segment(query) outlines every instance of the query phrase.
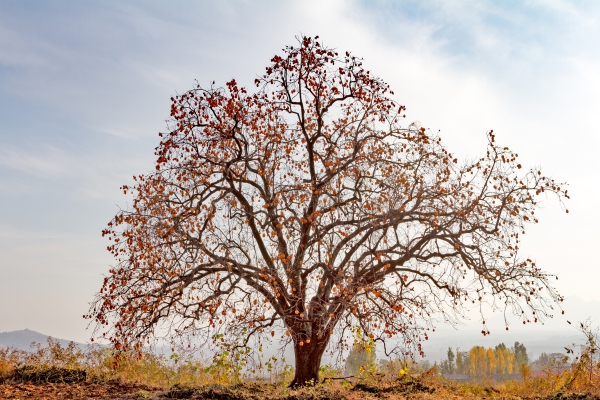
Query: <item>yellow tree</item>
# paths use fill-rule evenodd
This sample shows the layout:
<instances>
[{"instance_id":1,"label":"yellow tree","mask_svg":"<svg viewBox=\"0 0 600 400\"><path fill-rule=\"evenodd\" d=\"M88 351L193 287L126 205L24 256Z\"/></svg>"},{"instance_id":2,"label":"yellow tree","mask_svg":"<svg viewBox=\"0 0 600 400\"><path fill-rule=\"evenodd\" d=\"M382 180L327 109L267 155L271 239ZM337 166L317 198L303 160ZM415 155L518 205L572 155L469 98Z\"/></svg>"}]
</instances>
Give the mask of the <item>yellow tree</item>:
<instances>
[{"instance_id":1,"label":"yellow tree","mask_svg":"<svg viewBox=\"0 0 600 400\"><path fill-rule=\"evenodd\" d=\"M526 322L549 315L551 303L560 300L547 275L530 259L519 256L519 241L528 223L537 222L535 214L540 196L555 194L562 200L568 193L537 169L523 170L514 152L497 144L491 131L484 156L462 164L443 146L440 137L425 130L403 125L404 107L395 102L387 84L363 68L361 59L323 46L315 39L303 37L297 47L287 47L282 55L274 56L252 92L232 80L224 86L197 87L172 99L171 120L156 149L155 172L135 177L135 186L122 189L134 195L132 206L118 213L103 233L111 242L108 249L116 259L87 315L97 322L97 334L110 339L116 349L139 348L161 332L171 336L192 335L203 341L223 340L232 349L248 349L275 339L294 348L296 368L293 386L318 378L320 361L329 344L332 350L344 348L344 331L355 325L390 354L405 355L421 351L436 316L454 322L463 315L464 305L494 300ZM391 347L390 337L402 336L401 346Z\"/></svg>"},{"instance_id":2,"label":"yellow tree","mask_svg":"<svg viewBox=\"0 0 600 400\"><path fill-rule=\"evenodd\" d=\"M507 349L505 352L505 356L507 368L506 370L508 375L509 374L514 374L518 372L519 371L519 367L520 366L516 365L515 356L513 352Z\"/></svg>"},{"instance_id":3,"label":"yellow tree","mask_svg":"<svg viewBox=\"0 0 600 400\"><path fill-rule=\"evenodd\" d=\"M496 356L496 373L502 374L506 374L507 372L507 367L506 362L505 353L503 349L497 347L495 352Z\"/></svg>"},{"instance_id":4,"label":"yellow tree","mask_svg":"<svg viewBox=\"0 0 600 400\"><path fill-rule=\"evenodd\" d=\"M481 378L488 376L488 363L487 352L485 348L481 346L475 346L469 351L470 367L470 375L474 377Z\"/></svg>"},{"instance_id":5,"label":"yellow tree","mask_svg":"<svg viewBox=\"0 0 600 400\"><path fill-rule=\"evenodd\" d=\"M488 376L492 376L496 371L497 366L496 361L496 356L493 349L492 348L488 348L486 352L487 358L487 372Z\"/></svg>"}]
</instances>

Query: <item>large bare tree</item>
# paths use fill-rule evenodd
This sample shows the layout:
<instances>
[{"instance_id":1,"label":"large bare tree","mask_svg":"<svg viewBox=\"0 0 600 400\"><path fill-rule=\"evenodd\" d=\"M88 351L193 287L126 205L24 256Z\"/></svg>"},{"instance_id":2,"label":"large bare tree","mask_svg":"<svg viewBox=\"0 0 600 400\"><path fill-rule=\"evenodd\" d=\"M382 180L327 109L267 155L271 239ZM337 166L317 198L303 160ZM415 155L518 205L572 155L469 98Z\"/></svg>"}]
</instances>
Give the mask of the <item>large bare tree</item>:
<instances>
[{"instance_id":1,"label":"large bare tree","mask_svg":"<svg viewBox=\"0 0 600 400\"><path fill-rule=\"evenodd\" d=\"M251 94L233 80L224 87L197 87L172 99L171 122L156 151L156 171L136 177L135 187L123 187L125 192L133 191L133 206L118 213L104 233L111 242L109 249L119 262L110 271L88 315L118 349L140 347L166 325L172 335L206 335L246 347L250 340L284 342L293 345L295 356L294 386L318 378L318 369L327 345L344 339L344 329L358 325L367 338L384 344L386 350L420 351L435 320L454 321L462 316L466 306L486 303L517 314L524 324L551 315L553 302L563 300L550 285L549 278L531 259L519 257L519 241L528 223L536 222L537 197L554 194L562 201L568 193L536 169L523 170L514 153L496 144L492 131L484 157L461 164L443 146L439 136L404 122L404 107L392 100L389 86L363 68L361 59L322 46L317 39L302 37L298 46L285 48L283 56L275 56ZM390 346L393 336L401 338L402 347Z\"/></svg>"}]
</instances>

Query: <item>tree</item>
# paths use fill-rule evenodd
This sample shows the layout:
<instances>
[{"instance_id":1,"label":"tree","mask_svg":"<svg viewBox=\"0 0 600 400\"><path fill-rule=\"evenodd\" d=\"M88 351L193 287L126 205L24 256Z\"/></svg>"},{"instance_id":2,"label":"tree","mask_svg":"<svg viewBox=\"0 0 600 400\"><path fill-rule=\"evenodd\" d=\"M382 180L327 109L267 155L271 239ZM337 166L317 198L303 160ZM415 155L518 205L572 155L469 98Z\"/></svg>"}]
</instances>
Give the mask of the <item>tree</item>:
<instances>
[{"instance_id":1,"label":"tree","mask_svg":"<svg viewBox=\"0 0 600 400\"><path fill-rule=\"evenodd\" d=\"M535 369L544 369L556 367L562 367L568 365L569 360L569 356L565 354L561 353L552 353L548 354L543 351L540 356L532 364Z\"/></svg>"},{"instance_id":2,"label":"tree","mask_svg":"<svg viewBox=\"0 0 600 400\"><path fill-rule=\"evenodd\" d=\"M363 348L358 345L354 345L347 356L345 365L346 375L359 376L372 371L376 368L376 352L370 348Z\"/></svg>"},{"instance_id":3,"label":"tree","mask_svg":"<svg viewBox=\"0 0 600 400\"><path fill-rule=\"evenodd\" d=\"M355 329L354 334L355 338L354 343L346 359L345 367L347 375L357 376L376 372L376 351L374 343L371 339L364 341L361 329Z\"/></svg>"},{"instance_id":4,"label":"tree","mask_svg":"<svg viewBox=\"0 0 600 400\"><path fill-rule=\"evenodd\" d=\"M507 364L507 354L509 351L503 342L495 347L494 351L496 356L496 373L501 374L507 374L508 369Z\"/></svg>"},{"instance_id":5,"label":"tree","mask_svg":"<svg viewBox=\"0 0 600 400\"><path fill-rule=\"evenodd\" d=\"M470 362L469 371L469 375L472 377L483 378L488 376L488 372L487 353L485 348L481 346L473 346L469 352L469 358Z\"/></svg>"},{"instance_id":6,"label":"tree","mask_svg":"<svg viewBox=\"0 0 600 400\"><path fill-rule=\"evenodd\" d=\"M529 364L529 360L526 347L522 344L518 342L515 342L513 349L513 351L515 359L516 367L515 371L516 370L521 367L522 364L527 365Z\"/></svg>"},{"instance_id":7,"label":"tree","mask_svg":"<svg viewBox=\"0 0 600 400\"><path fill-rule=\"evenodd\" d=\"M455 371L455 355L451 348L449 346L447 354L447 359L441 361L440 366L441 372L445 374L453 374ZM462 362L462 357L460 360L461 364ZM458 364L458 359L457 361L457 366Z\"/></svg>"},{"instance_id":8,"label":"tree","mask_svg":"<svg viewBox=\"0 0 600 400\"><path fill-rule=\"evenodd\" d=\"M389 86L363 68L361 59L324 47L316 39L302 37L298 47L285 47L283 56L274 56L252 94L233 80L224 87L197 87L172 99L171 120L157 148L155 172L135 177L134 187L123 186L124 193L133 193L133 206L118 213L102 233L112 242L108 248L116 259L86 317L96 320L97 335L109 338L116 349L139 348L156 335L193 335L199 340L223 340L231 351L276 340L295 349L295 385L318 378L318 368L325 350L347 349L347 328L357 325L387 353L403 356L423 352L422 343L434 328L434 316L454 323L462 316L465 304L497 301L495 306L513 312L525 323L552 314L552 302L562 300L550 283L550 277L530 259L518 256L519 241L528 223L537 222L535 214L540 196L555 194L562 200L568 193L535 168L522 173L516 154L497 144L491 131L485 156L462 164L442 145L439 136L413 124L403 128L404 107L392 100ZM398 335L403 341L388 341Z\"/></svg>"},{"instance_id":9,"label":"tree","mask_svg":"<svg viewBox=\"0 0 600 400\"><path fill-rule=\"evenodd\" d=\"M455 369L455 356L450 346L448 349L447 356L449 373L451 374L454 373Z\"/></svg>"},{"instance_id":10,"label":"tree","mask_svg":"<svg viewBox=\"0 0 600 400\"><path fill-rule=\"evenodd\" d=\"M488 347L487 352L487 362L488 376L493 376L496 372L497 367L496 356L493 349Z\"/></svg>"},{"instance_id":11,"label":"tree","mask_svg":"<svg viewBox=\"0 0 600 400\"><path fill-rule=\"evenodd\" d=\"M459 374L467 374L468 372L468 367L470 363L468 359L468 353L464 352L461 352L457 347L456 352L456 372Z\"/></svg>"},{"instance_id":12,"label":"tree","mask_svg":"<svg viewBox=\"0 0 600 400\"><path fill-rule=\"evenodd\" d=\"M451 374L449 366L448 361L449 360L445 359L440 362L440 370L442 374Z\"/></svg>"}]
</instances>

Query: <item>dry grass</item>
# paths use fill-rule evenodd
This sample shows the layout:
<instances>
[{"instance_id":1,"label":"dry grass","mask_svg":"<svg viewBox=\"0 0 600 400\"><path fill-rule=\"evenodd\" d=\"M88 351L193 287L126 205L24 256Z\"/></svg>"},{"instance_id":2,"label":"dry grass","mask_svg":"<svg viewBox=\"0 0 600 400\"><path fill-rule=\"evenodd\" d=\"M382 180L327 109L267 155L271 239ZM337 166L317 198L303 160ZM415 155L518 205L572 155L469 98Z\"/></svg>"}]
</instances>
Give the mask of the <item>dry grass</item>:
<instances>
[{"instance_id":1,"label":"dry grass","mask_svg":"<svg viewBox=\"0 0 600 400\"><path fill-rule=\"evenodd\" d=\"M214 376L217 370L205 367L200 361L175 355L169 358L151 353L144 353L141 358L131 353L116 353L111 349L98 346L90 346L84 351L72 343L67 348L62 348L59 343L48 338L48 346L35 345L31 352L10 348L0 348L0 382L73 382L80 381L103 382L118 382L132 384L142 384L150 386L166 388L175 385L216 382Z\"/></svg>"},{"instance_id":2,"label":"dry grass","mask_svg":"<svg viewBox=\"0 0 600 400\"><path fill-rule=\"evenodd\" d=\"M209 364L177 355L170 357L148 353L139 358L129 354L115 354L111 349L91 347L83 351L72 345L65 348L50 340L47 347L36 346L29 352L13 349L0 349L0 390L0 398L15 398L30 397L54 399L105 398L179 398L202 399L351 399L461 399L491 398L504 399L551 399L600 398L600 380L597 374L599 365L595 365L584 353L570 371L555 375L549 371L541 377L527 378L522 381L458 383L444 380L433 369L422 373L403 373L399 378L396 371L365 376L351 380L341 379L340 371L330 368L322 368L324 382L296 390L288 389L287 384L291 378L290 368L273 368L270 381L244 379L236 369L216 358Z\"/></svg>"}]
</instances>

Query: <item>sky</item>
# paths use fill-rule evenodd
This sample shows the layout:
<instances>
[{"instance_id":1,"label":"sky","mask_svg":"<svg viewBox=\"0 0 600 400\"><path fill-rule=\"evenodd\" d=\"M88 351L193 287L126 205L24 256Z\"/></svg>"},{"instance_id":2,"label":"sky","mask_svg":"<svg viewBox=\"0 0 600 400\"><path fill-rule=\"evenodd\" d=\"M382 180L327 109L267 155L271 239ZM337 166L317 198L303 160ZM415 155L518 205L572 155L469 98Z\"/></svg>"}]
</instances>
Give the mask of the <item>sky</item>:
<instances>
[{"instance_id":1,"label":"sky","mask_svg":"<svg viewBox=\"0 0 600 400\"><path fill-rule=\"evenodd\" d=\"M563 207L552 199L543 202L539 224L530 228L524 239L522 253L535 259L545 270L558 275L557 288L567 299L576 297L578 310L600 304L600 260L597 256L600 194L598 115L600 108L600 3L593 1L375 1L371 0L225 1L51 1L1 0L0 15L0 332L29 328L56 337L86 342L91 334L83 317L112 262L100 230L128 201L118 187L132 182L131 176L151 171L159 132L165 130L172 96L186 91L195 84L224 83L232 78L248 87L285 45L295 45L297 35L319 36L325 45L363 57L365 67L390 84L396 101L407 106L407 123L417 120L432 131L439 131L447 148L461 159L475 158L486 150L486 132L493 128L498 142L518 152L523 166L541 166L545 174L567 183L571 198Z\"/></svg>"}]
</instances>

